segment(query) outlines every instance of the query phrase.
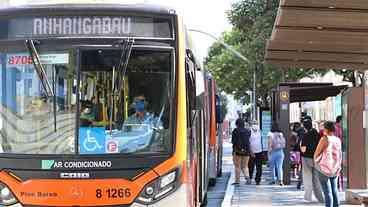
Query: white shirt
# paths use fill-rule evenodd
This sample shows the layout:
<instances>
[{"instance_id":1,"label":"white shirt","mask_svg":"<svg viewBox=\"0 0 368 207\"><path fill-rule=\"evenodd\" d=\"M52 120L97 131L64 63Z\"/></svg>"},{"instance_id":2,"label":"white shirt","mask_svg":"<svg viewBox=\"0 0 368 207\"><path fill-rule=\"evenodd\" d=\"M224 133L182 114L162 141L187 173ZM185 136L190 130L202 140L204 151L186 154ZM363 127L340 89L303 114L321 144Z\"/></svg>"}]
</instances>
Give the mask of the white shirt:
<instances>
[{"instance_id":1,"label":"white shirt","mask_svg":"<svg viewBox=\"0 0 368 207\"><path fill-rule=\"evenodd\" d=\"M252 153L258 153L262 152L262 143L261 132L257 129L252 128L251 130L250 143L250 148Z\"/></svg>"}]
</instances>

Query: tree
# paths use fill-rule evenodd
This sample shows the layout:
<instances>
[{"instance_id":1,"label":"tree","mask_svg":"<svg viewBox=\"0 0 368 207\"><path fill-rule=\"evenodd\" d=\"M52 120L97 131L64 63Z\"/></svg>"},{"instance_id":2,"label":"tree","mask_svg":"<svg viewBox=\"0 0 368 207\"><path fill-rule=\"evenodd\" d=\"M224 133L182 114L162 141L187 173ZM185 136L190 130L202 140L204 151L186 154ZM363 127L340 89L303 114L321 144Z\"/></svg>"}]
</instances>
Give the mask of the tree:
<instances>
[{"instance_id":1,"label":"tree","mask_svg":"<svg viewBox=\"0 0 368 207\"><path fill-rule=\"evenodd\" d=\"M240 100L244 103L249 101L248 91L252 90L253 72L255 69L257 78L256 84L258 105L269 106L269 96L271 89L275 87L282 81L296 81L304 77L309 77L317 72L323 73L323 71L313 69L309 70L303 69L292 69L294 70L283 69L265 63L264 59L266 48L266 41L270 38L277 13L278 4L279 0L242 0L232 5L232 9L228 13L229 20L233 26L232 31L224 33L222 36L224 42L231 45L249 59L249 64L236 57L217 43L213 44L210 50L205 64L215 77L220 88L227 93L233 94L236 99Z\"/></svg>"},{"instance_id":2,"label":"tree","mask_svg":"<svg viewBox=\"0 0 368 207\"><path fill-rule=\"evenodd\" d=\"M337 74L343 76L343 81L350 82L352 83L353 87L356 87L361 86L357 84L362 84L364 80L364 73L359 71L358 70L355 76L355 71L351 70L343 70L335 69L337 70L332 70ZM356 80L357 78L358 80L358 81Z\"/></svg>"}]
</instances>

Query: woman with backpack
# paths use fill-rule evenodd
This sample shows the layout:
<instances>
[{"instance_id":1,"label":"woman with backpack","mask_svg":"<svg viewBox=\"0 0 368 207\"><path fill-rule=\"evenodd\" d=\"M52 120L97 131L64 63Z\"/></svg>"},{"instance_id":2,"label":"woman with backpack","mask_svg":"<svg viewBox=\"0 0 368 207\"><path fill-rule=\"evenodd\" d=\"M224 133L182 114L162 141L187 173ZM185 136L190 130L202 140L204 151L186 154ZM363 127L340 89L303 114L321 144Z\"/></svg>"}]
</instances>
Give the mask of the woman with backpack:
<instances>
[{"instance_id":1,"label":"woman with backpack","mask_svg":"<svg viewBox=\"0 0 368 207\"><path fill-rule=\"evenodd\" d=\"M314 154L314 159L317 168L319 172L319 180L324 194L326 207L338 207L339 205L338 193L337 184L337 177L341 169L342 156L341 143L341 139L334 135L335 129L334 123L329 121L324 123L324 127L325 135L321 139Z\"/></svg>"},{"instance_id":2,"label":"woman with backpack","mask_svg":"<svg viewBox=\"0 0 368 207\"><path fill-rule=\"evenodd\" d=\"M279 128L278 124L277 123L273 123L271 129L271 130L268 135L269 154L270 168L270 169L272 173L273 179L270 184L276 184L276 183L282 186L283 186L283 168L284 154L284 150L286 143L286 141L283 134ZM276 170L277 172L277 177L276 174Z\"/></svg>"},{"instance_id":3,"label":"woman with backpack","mask_svg":"<svg viewBox=\"0 0 368 207\"><path fill-rule=\"evenodd\" d=\"M242 171L246 179L246 183L249 184L250 182L249 178L248 163L251 152L250 151L250 141L249 141L251 134L250 130L245 128L245 124L243 120L239 118L239 119L236 120L236 127L233 131L232 133L233 155L233 160L235 168L235 181L232 185L238 185L240 182L240 172Z\"/></svg>"}]
</instances>

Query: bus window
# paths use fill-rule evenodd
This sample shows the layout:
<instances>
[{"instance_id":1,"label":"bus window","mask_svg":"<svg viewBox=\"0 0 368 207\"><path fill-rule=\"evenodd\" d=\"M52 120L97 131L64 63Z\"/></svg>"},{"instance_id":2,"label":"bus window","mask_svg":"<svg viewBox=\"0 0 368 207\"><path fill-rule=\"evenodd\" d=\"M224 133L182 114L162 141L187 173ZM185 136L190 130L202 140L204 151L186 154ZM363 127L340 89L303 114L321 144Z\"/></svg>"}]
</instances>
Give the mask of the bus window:
<instances>
[{"instance_id":1,"label":"bus window","mask_svg":"<svg viewBox=\"0 0 368 207\"><path fill-rule=\"evenodd\" d=\"M82 64L80 82L81 102L79 137L79 149L81 154L132 153L150 153L167 152L171 147L171 143L169 133L169 117L171 85L171 52L165 52L132 50L126 73L121 77L116 76L120 74L116 66L121 55L121 50L88 50L82 52ZM122 84L118 86L118 90L113 90L114 86L120 78Z\"/></svg>"},{"instance_id":2,"label":"bus window","mask_svg":"<svg viewBox=\"0 0 368 207\"><path fill-rule=\"evenodd\" d=\"M68 51L48 52L44 52L40 53L40 57L46 72L47 78L54 91L55 97L47 97L33 65L32 59L27 51L20 52L9 52L0 54L1 64L0 63L1 105L0 126L1 152L6 153L29 154L70 154L74 152L76 109L76 74L75 69L70 60L74 58L72 53Z\"/></svg>"}]
</instances>

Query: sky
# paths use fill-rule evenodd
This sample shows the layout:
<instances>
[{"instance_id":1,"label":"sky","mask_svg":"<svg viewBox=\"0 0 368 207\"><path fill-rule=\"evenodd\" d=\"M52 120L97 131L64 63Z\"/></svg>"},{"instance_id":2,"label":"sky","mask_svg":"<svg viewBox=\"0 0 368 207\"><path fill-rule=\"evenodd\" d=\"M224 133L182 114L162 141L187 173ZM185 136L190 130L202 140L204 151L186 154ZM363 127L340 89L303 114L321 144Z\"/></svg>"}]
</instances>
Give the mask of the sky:
<instances>
[{"instance_id":1,"label":"sky","mask_svg":"<svg viewBox=\"0 0 368 207\"><path fill-rule=\"evenodd\" d=\"M212 34L216 36L216 37L220 37L222 32L226 31L231 29L231 26L227 19L226 13L231 7L231 3L236 0L146 0L146 2L159 4L169 6L175 8L179 13L183 15L185 23L188 29L196 29L204 31ZM214 40L202 34L192 32L191 34L200 56L203 58L207 55L207 51L208 47L214 43Z\"/></svg>"}]
</instances>

